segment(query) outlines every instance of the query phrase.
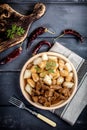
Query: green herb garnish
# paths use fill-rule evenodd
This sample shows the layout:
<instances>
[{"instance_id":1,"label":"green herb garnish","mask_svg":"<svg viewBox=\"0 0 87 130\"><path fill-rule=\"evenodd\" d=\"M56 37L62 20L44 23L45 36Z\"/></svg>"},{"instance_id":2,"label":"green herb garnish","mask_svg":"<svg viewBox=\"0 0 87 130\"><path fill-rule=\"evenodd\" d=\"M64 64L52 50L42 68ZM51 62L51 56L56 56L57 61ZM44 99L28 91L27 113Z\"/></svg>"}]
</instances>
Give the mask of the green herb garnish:
<instances>
[{"instance_id":1,"label":"green herb garnish","mask_svg":"<svg viewBox=\"0 0 87 130\"><path fill-rule=\"evenodd\" d=\"M7 38L13 39L15 34L19 36L23 35L25 31L22 27L19 26L19 28L17 25L13 24L10 30L9 28L7 31Z\"/></svg>"},{"instance_id":2,"label":"green herb garnish","mask_svg":"<svg viewBox=\"0 0 87 130\"><path fill-rule=\"evenodd\" d=\"M49 69L48 72L49 73L54 73L54 70L53 69Z\"/></svg>"},{"instance_id":3,"label":"green herb garnish","mask_svg":"<svg viewBox=\"0 0 87 130\"><path fill-rule=\"evenodd\" d=\"M56 68L56 62L51 60L47 62L46 65L46 70L53 69L55 66Z\"/></svg>"},{"instance_id":4,"label":"green herb garnish","mask_svg":"<svg viewBox=\"0 0 87 130\"><path fill-rule=\"evenodd\" d=\"M36 72L39 73L41 72L41 69L37 66L35 66Z\"/></svg>"}]
</instances>

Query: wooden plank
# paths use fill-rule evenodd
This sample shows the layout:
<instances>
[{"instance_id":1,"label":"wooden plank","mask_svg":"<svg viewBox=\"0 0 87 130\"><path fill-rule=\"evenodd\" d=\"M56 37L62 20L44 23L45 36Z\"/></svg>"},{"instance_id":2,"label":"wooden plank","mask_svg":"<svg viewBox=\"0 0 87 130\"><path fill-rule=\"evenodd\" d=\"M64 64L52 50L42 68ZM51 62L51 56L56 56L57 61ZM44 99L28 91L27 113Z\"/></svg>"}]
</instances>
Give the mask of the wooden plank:
<instances>
[{"instance_id":1,"label":"wooden plank","mask_svg":"<svg viewBox=\"0 0 87 130\"><path fill-rule=\"evenodd\" d=\"M19 80L20 76L20 72L1 72L0 75L0 106L8 106L6 105L10 106L11 104L8 102L11 96L15 96L20 99L24 102L29 106L31 106L27 101L22 94L20 87Z\"/></svg>"},{"instance_id":2,"label":"wooden plank","mask_svg":"<svg viewBox=\"0 0 87 130\"><path fill-rule=\"evenodd\" d=\"M83 3L87 2L87 0L40 0L39 1L40 2L49 3ZM39 0L36 0L19 0L21 1L15 0L14 1L8 0L1 0L0 2L14 3L33 3L38 2L38 1Z\"/></svg>"},{"instance_id":3,"label":"wooden plank","mask_svg":"<svg viewBox=\"0 0 87 130\"><path fill-rule=\"evenodd\" d=\"M80 33L86 38L87 35L87 16L86 18L87 7L84 3L84 5L80 5L82 4L72 6L72 4L46 4L47 8L47 11L45 15L39 20L34 23L33 24L30 30L30 32L29 34L36 28L40 26L45 26L49 28L51 28L57 33L54 35L52 35L48 33L46 33L41 36L33 42L31 47L26 51L25 47L26 47L27 42L27 38L24 42L23 46L23 50L22 54L18 57L12 62L5 65L0 65L0 70L7 71L5 70L15 71L19 71L27 60L28 59L32 56L32 50L37 43L41 40L45 39L51 42L52 42L53 38L59 35L63 29L64 30L66 28L71 28L76 30ZM79 44L72 36L70 36L66 38L65 37L58 40L60 42L64 42L64 45L70 49L75 52L82 57L86 59L87 59L87 39L85 39L85 40L83 44ZM27 4L23 3L25 4L11 4L12 7L16 10L20 12L23 12L24 14L28 13L29 8L32 9L32 6L35 5L31 3ZM4 57L13 50L14 50L15 47L12 48L0 54L0 59L2 59ZM40 52L49 50L48 49L47 46L43 46L40 51ZM67 44L68 43L70 44Z\"/></svg>"},{"instance_id":4,"label":"wooden plank","mask_svg":"<svg viewBox=\"0 0 87 130\"><path fill-rule=\"evenodd\" d=\"M42 121L38 119L32 115L28 112L17 108L18 107L13 107L14 106L10 107L0 107L0 128L11 128L22 129L20 130L25 129L29 129L29 130L37 128L35 129L43 129L41 130L48 129L53 130L53 129L53 128ZM76 130L85 128L83 129L86 130L87 116L86 117L87 111L86 111L87 109L84 109L84 114L82 111L82 113L78 119L75 125L74 126L74 127L71 126L66 123L61 119L55 115L53 115L53 113L46 111L37 109L39 110L36 111L46 116L50 119L56 122L57 123L57 127L55 128L54 129L57 130L65 129L66 130L71 130L75 129Z\"/></svg>"},{"instance_id":5,"label":"wooden plank","mask_svg":"<svg viewBox=\"0 0 87 130\"><path fill-rule=\"evenodd\" d=\"M47 33L42 37L53 37L59 35L61 32L62 31L67 28L71 28L78 31L80 33L85 37L87 36L87 19L86 15L87 17L86 11L87 13L87 6L86 4L82 5L83 4L76 5L75 3L72 7L72 4L51 4L47 3L46 5L47 9L45 15L41 18L33 23L29 33L28 34L28 35L36 28L40 26L45 26L49 28L50 28L56 32L55 35L50 35L52 34ZM25 4L27 3L22 4L18 4L14 3L15 4L10 4L15 10L23 14L28 14L32 11L34 4L35 3L31 3Z\"/></svg>"},{"instance_id":6,"label":"wooden plank","mask_svg":"<svg viewBox=\"0 0 87 130\"><path fill-rule=\"evenodd\" d=\"M0 107L0 128L9 128L24 129L30 129L28 130L32 129L36 129L35 128L39 129L43 129L44 130L45 127L45 129L49 128L50 130L54 129L53 128L42 121L38 119L34 116L29 113L29 112L19 109L16 107ZM45 112L47 111L41 113L45 114L48 118L49 118L57 122L58 125L58 118L56 118L56 116L49 112ZM57 128L54 130L57 130L58 126Z\"/></svg>"},{"instance_id":7,"label":"wooden plank","mask_svg":"<svg viewBox=\"0 0 87 130\"><path fill-rule=\"evenodd\" d=\"M50 4L48 3L46 4L47 10L44 16L38 20L33 23L29 33L28 34L28 35L36 28L40 26L47 26L45 27L50 28L56 32L55 35L52 35L48 33L44 34L43 37L54 37L60 34L61 32L62 31L67 28L71 28L77 31L83 35L85 38L87 35L87 16L86 18L87 14L87 6L85 3L84 5L80 4L74 4L72 7L72 4L58 4L54 3ZM22 4L12 3L14 4L10 4L12 8L13 8L20 13L24 14L28 14L32 11L34 4L35 3L29 3L25 4L27 3Z\"/></svg>"},{"instance_id":8,"label":"wooden plank","mask_svg":"<svg viewBox=\"0 0 87 130\"><path fill-rule=\"evenodd\" d=\"M15 94L21 95L21 93L19 83L19 73L0 73L0 105L4 105L8 104L9 105L8 101L10 97L11 96Z\"/></svg>"},{"instance_id":9,"label":"wooden plank","mask_svg":"<svg viewBox=\"0 0 87 130\"><path fill-rule=\"evenodd\" d=\"M56 35L47 34L49 33L44 34L35 40L27 51L25 49L28 39L25 40L23 46L23 51L21 55L12 62L5 65L0 65L0 129L4 128L23 129L40 129L45 130L43 129L48 129L52 130L53 128L47 125L43 122L37 119L32 115L29 113L22 110L18 110L18 108L14 107L8 103L10 96L15 95L24 101L25 104L35 110L42 113L42 114L46 115L51 119L55 121L58 125L55 129L56 130L62 130L60 129L68 130L72 129L70 130L76 129L74 130L82 129L86 130L87 128L87 106L81 114L76 123L74 127L72 127L67 124L56 116L51 113L47 111L43 111L35 108L28 104L28 103L23 96L20 90L19 83L19 77L21 69L24 64L32 55L32 51L35 46L40 41L44 39L48 40L48 41L52 42L53 38L60 34L63 29L67 28L71 28L76 30L82 34L85 38L85 40L83 44L78 43L74 37L68 37L60 38L58 41L63 45L75 52L84 58L87 59L87 14L86 16L87 8L87 1L85 0L70 0L72 1L65 0L59 1L61 0L48 0L44 1L42 0L40 1L45 3L47 7L47 11L45 15L39 20L34 23L28 35L37 27L42 25L52 29L56 31ZM9 0L1 0L0 2L6 2L10 4L14 9L21 13L26 14L30 13L34 4L39 1L37 0L30 1L28 0L23 1L23 0L17 1L19 0L14 0L14 2ZM2 58L12 51L15 47L12 48L0 54L0 59ZM43 46L40 50L39 52L47 51L48 47L47 46Z\"/></svg>"},{"instance_id":10,"label":"wooden plank","mask_svg":"<svg viewBox=\"0 0 87 130\"><path fill-rule=\"evenodd\" d=\"M1 128L5 127L9 127L10 129L10 127L14 128L16 127L18 128L20 126L21 129L22 128L28 128L28 126L34 128L35 125L38 129L40 126L40 130L42 128L43 130L43 126L52 128L49 126L48 126L42 122L38 120L30 114L26 113L28 112L22 112L24 111L17 108L12 105L9 104L8 101L10 97L10 96L14 95L16 96L23 101L26 105L28 107L35 111L39 112L45 115L51 119L53 119L58 125L55 129L55 130L59 129L60 130L66 126L68 130L72 128L63 121L59 119L60 118L47 111L42 110L35 108L28 104L28 103L24 98L21 93L19 86L19 73L15 72L17 73L7 72L2 72L4 73L0 73L0 126ZM86 107L78 119L74 127L77 128L78 128L80 124L80 128L86 128L87 118L86 120L87 116L86 115L87 111L87 107ZM35 121L34 122L32 126L31 121L29 124L29 120L37 120ZM43 124L41 125L38 124ZM20 125L22 125L21 127Z\"/></svg>"},{"instance_id":11,"label":"wooden plank","mask_svg":"<svg viewBox=\"0 0 87 130\"><path fill-rule=\"evenodd\" d=\"M53 46L52 40L53 42L53 38L37 38L31 45L29 49L26 50L26 46L27 42L28 39L25 40L23 46L23 50L21 54L14 60L4 65L0 65L0 71L20 71L26 61L32 56L32 52L35 47L38 43L39 41L44 40L50 41L52 44ZM83 44L78 41L73 37L74 38L61 38L57 40L59 42L66 47L73 51L77 54L86 59L87 59L87 39L85 39ZM9 49L6 51L0 54L0 59L2 59L2 58L7 56L8 54L9 53L14 50L14 46L13 48ZM50 48L46 45L43 45L39 51L39 53L42 52L48 51L49 49Z\"/></svg>"}]
</instances>

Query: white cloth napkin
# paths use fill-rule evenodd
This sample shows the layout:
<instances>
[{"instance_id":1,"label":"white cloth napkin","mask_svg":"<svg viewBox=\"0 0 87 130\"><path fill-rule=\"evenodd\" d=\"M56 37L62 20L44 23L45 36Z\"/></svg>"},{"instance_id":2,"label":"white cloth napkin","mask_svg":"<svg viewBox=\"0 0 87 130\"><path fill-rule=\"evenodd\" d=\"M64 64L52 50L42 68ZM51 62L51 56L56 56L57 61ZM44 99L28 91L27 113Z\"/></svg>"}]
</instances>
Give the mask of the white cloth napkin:
<instances>
[{"instance_id":1,"label":"white cloth napkin","mask_svg":"<svg viewBox=\"0 0 87 130\"><path fill-rule=\"evenodd\" d=\"M74 125L77 119L84 108L87 104L87 61L82 58L67 48L60 44L61 43L56 42L50 50L50 51L59 53L64 55L65 56L72 62L76 69L78 74L78 88L76 93L72 100L66 105L63 107L59 109L52 110L52 112L56 114L61 117L61 118L67 122L72 125Z\"/></svg>"}]
</instances>

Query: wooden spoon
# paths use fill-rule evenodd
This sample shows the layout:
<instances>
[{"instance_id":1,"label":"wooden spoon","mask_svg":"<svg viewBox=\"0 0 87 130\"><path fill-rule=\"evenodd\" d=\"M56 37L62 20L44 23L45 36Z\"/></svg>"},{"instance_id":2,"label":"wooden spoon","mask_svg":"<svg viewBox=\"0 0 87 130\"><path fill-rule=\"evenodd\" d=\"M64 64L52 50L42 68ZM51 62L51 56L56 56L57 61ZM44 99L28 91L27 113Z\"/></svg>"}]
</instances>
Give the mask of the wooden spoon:
<instances>
[{"instance_id":1,"label":"wooden spoon","mask_svg":"<svg viewBox=\"0 0 87 130\"><path fill-rule=\"evenodd\" d=\"M31 25L34 21L38 19L42 16L43 16L46 10L46 8L44 4L42 3L37 3L34 7L34 8L31 14L27 16L21 14L17 12L13 9L7 4L1 4L0 7L0 52L1 52L11 47L20 43L25 39L27 35ZM21 26L25 31L23 35L22 36L14 35L16 36L12 39L7 38L7 36L6 31L14 24L18 26Z\"/></svg>"}]
</instances>

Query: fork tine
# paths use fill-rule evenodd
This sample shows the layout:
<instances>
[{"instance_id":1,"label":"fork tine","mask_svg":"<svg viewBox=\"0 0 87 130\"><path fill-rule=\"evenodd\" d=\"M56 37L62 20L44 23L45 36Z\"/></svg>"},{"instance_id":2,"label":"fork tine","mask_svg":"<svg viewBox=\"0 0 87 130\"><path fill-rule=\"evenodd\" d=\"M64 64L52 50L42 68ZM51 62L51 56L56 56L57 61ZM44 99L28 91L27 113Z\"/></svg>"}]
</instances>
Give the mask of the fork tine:
<instances>
[{"instance_id":1,"label":"fork tine","mask_svg":"<svg viewBox=\"0 0 87 130\"><path fill-rule=\"evenodd\" d=\"M19 107L17 104L12 101L9 100L10 103L18 107Z\"/></svg>"},{"instance_id":2,"label":"fork tine","mask_svg":"<svg viewBox=\"0 0 87 130\"><path fill-rule=\"evenodd\" d=\"M19 107L20 107L20 106L22 102L19 100L13 97L12 96L9 100L9 102Z\"/></svg>"},{"instance_id":3,"label":"fork tine","mask_svg":"<svg viewBox=\"0 0 87 130\"><path fill-rule=\"evenodd\" d=\"M11 100L18 103L19 104L23 102L18 99L14 97L11 97L10 100Z\"/></svg>"},{"instance_id":4,"label":"fork tine","mask_svg":"<svg viewBox=\"0 0 87 130\"><path fill-rule=\"evenodd\" d=\"M9 102L18 107L24 109L28 111L34 115L38 117L36 118L38 118L45 122L54 127L56 126L56 123L52 121L46 117L38 113L33 111L30 109L26 107L25 106L23 102L13 97L12 96L9 100Z\"/></svg>"}]
</instances>

